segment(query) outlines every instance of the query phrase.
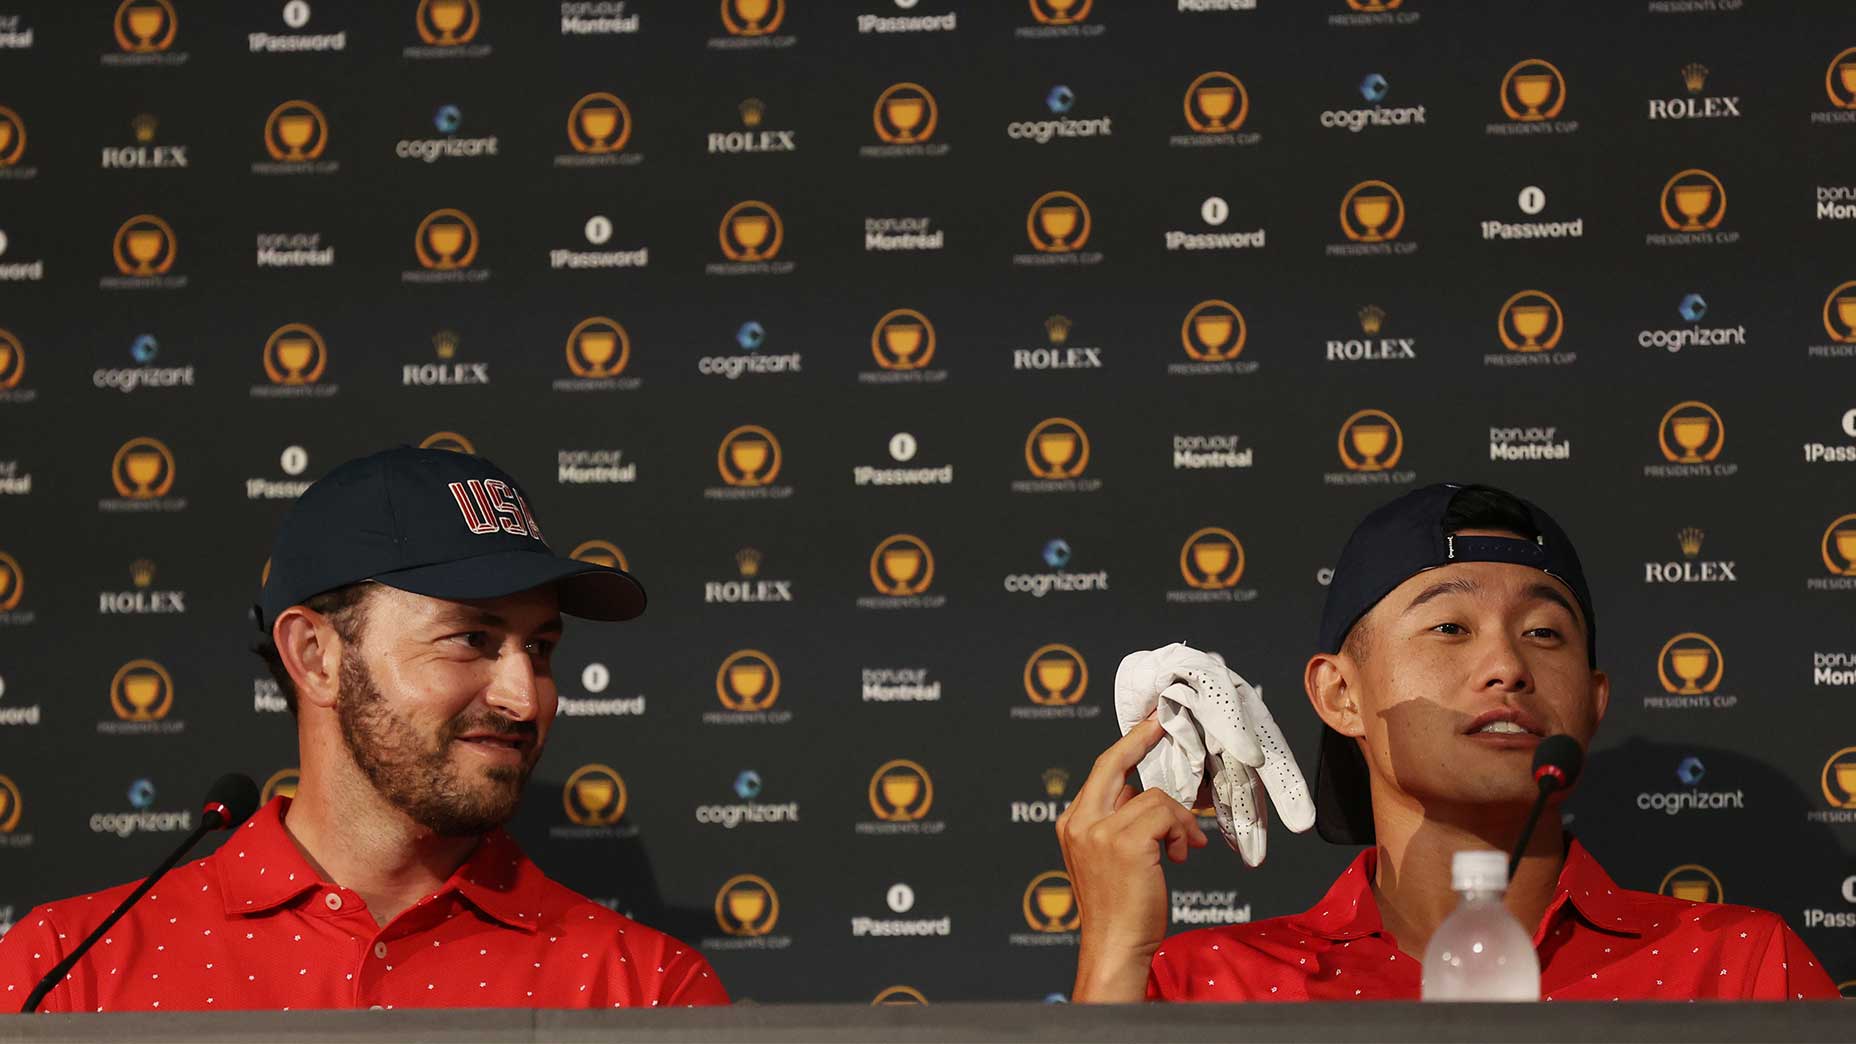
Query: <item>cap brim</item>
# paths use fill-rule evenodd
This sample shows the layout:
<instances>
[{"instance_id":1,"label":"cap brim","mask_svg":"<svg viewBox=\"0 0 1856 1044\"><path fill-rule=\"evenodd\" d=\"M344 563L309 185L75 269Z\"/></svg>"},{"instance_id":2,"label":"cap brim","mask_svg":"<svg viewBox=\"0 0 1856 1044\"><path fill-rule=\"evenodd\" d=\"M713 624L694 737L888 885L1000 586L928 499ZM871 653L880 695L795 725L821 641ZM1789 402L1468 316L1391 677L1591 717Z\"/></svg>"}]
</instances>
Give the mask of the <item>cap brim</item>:
<instances>
[{"instance_id":1,"label":"cap brim","mask_svg":"<svg viewBox=\"0 0 1856 1044\"><path fill-rule=\"evenodd\" d=\"M496 598L551 585L557 590L561 613L581 618L602 621L630 620L642 614L646 604L645 590L632 575L612 567L560 557L543 552L507 551L375 575L372 579L401 590L437 598L462 601Z\"/></svg>"},{"instance_id":2,"label":"cap brim","mask_svg":"<svg viewBox=\"0 0 1856 1044\"><path fill-rule=\"evenodd\" d=\"M1314 797L1316 809L1315 825L1319 836L1330 843L1350 845L1368 845L1376 843L1376 830L1373 822L1370 784L1365 762L1357 741L1324 725L1319 746Z\"/></svg>"}]
</instances>

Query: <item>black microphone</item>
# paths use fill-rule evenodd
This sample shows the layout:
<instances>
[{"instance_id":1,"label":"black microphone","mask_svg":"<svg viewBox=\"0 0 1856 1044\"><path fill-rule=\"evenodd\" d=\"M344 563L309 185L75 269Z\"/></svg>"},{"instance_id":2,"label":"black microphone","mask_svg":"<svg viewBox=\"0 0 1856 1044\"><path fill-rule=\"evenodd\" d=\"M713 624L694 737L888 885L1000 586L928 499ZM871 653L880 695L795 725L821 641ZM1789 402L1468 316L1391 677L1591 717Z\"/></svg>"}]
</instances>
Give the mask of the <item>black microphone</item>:
<instances>
[{"instance_id":1,"label":"black microphone","mask_svg":"<svg viewBox=\"0 0 1856 1044\"><path fill-rule=\"evenodd\" d=\"M208 833L217 829L230 829L244 822L257 808L260 796L258 787L250 777L240 774L228 774L219 778L209 790L204 801L200 823L168 857L123 900L105 920L42 978L23 1004L21 1013L32 1013L47 995L103 936L107 931Z\"/></svg>"},{"instance_id":2,"label":"black microphone","mask_svg":"<svg viewBox=\"0 0 1856 1044\"><path fill-rule=\"evenodd\" d=\"M1570 787L1576 780L1582 768L1584 752L1577 741L1563 733L1548 737L1539 745L1534 756L1532 770L1539 792L1524 825L1509 862L1508 877L1512 880L1550 795L1556 791Z\"/></svg>"}]
</instances>

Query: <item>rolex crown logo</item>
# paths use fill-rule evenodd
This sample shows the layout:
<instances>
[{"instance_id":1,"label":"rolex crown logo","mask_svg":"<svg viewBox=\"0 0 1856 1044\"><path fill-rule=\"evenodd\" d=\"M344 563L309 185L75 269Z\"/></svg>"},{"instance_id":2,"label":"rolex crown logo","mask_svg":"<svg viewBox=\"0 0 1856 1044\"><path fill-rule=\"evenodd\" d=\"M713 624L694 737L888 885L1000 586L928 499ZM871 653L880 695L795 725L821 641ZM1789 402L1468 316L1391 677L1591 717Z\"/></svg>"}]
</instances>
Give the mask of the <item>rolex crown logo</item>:
<instances>
[{"instance_id":1,"label":"rolex crown logo","mask_svg":"<svg viewBox=\"0 0 1856 1044\"><path fill-rule=\"evenodd\" d=\"M1053 346L1062 346L1067 342L1072 324L1067 317L1060 315L1053 315L1045 321L1044 326L1049 343Z\"/></svg>"},{"instance_id":2,"label":"rolex crown logo","mask_svg":"<svg viewBox=\"0 0 1856 1044\"><path fill-rule=\"evenodd\" d=\"M1687 558L1695 558L1700 554L1705 534L1702 530L1692 527L1679 530L1677 537L1683 555Z\"/></svg>"},{"instance_id":3,"label":"rolex crown logo","mask_svg":"<svg viewBox=\"0 0 1856 1044\"><path fill-rule=\"evenodd\" d=\"M1359 311L1358 316L1363 332L1369 335L1377 335L1382 329L1387 313L1382 309L1376 306L1369 305Z\"/></svg>"},{"instance_id":4,"label":"rolex crown logo","mask_svg":"<svg viewBox=\"0 0 1856 1044\"><path fill-rule=\"evenodd\" d=\"M447 330L441 330L433 336L432 341L437 356L442 360L449 360L455 357L461 338L455 331Z\"/></svg>"},{"instance_id":5,"label":"rolex crown logo","mask_svg":"<svg viewBox=\"0 0 1856 1044\"><path fill-rule=\"evenodd\" d=\"M1689 93L1698 94L1703 90L1710 71L1707 67L1699 63L1691 63L1684 66L1681 73L1684 84Z\"/></svg>"},{"instance_id":6,"label":"rolex crown logo","mask_svg":"<svg viewBox=\"0 0 1856 1044\"><path fill-rule=\"evenodd\" d=\"M155 116L148 114L140 114L131 121L132 132L136 141L145 144L154 141L159 122Z\"/></svg>"},{"instance_id":7,"label":"rolex crown logo","mask_svg":"<svg viewBox=\"0 0 1856 1044\"><path fill-rule=\"evenodd\" d=\"M138 559L131 564L130 571L133 585L137 588L146 588L150 586L154 579L156 567L152 561L145 559Z\"/></svg>"},{"instance_id":8,"label":"rolex crown logo","mask_svg":"<svg viewBox=\"0 0 1856 1044\"><path fill-rule=\"evenodd\" d=\"M1059 798L1064 794L1068 787L1070 776L1066 770L1059 768L1052 768L1045 771L1042 776L1044 792L1047 797L1054 799Z\"/></svg>"},{"instance_id":9,"label":"rolex crown logo","mask_svg":"<svg viewBox=\"0 0 1856 1044\"><path fill-rule=\"evenodd\" d=\"M745 127L752 128L760 126L764 119L766 105L761 100L754 98L748 98L741 102L738 107L742 122Z\"/></svg>"},{"instance_id":10,"label":"rolex crown logo","mask_svg":"<svg viewBox=\"0 0 1856 1044\"><path fill-rule=\"evenodd\" d=\"M763 553L753 548L744 548L736 553L735 558L740 575L745 578L753 578L759 575L764 557Z\"/></svg>"}]
</instances>

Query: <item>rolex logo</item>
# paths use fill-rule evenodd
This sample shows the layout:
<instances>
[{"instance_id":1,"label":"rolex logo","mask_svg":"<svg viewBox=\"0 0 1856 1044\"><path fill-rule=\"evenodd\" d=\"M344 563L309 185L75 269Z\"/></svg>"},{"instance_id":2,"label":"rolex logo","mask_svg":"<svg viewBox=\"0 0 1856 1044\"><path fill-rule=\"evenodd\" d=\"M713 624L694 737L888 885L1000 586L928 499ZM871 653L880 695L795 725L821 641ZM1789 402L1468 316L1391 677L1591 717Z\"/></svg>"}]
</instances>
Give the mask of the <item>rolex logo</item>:
<instances>
[{"instance_id":1,"label":"rolex logo","mask_svg":"<svg viewBox=\"0 0 1856 1044\"><path fill-rule=\"evenodd\" d=\"M1710 71L1707 67L1698 63L1690 63L1682 68L1681 75L1685 87L1690 94L1699 94L1705 87L1706 81Z\"/></svg>"},{"instance_id":2,"label":"rolex logo","mask_svg":"<svg viewBox=\"0 0 1856 1044\"><path fill-rule=\"evenodd\" d=\"M1046 769L1042 776L1043 789L1046 796L1053 799L1062 797L1069 785L1070 775L1066 770L1059 768Z\"/></svg>"},{"instance_id":3,"label":"rolex logo","mask_svg":"<svg viewBox=\"0 0 1856 1044\"><path fill-rule=\"evenodd\" d=\"M1700 560L1706 533L1701 528L1687 527L1676 532L1676 539L1683 559L1660 562L1645 562L1645 583L1708 583L1737 581L1737 561Z\"/></svg>"},{"instance_id":4,"label":"rolex logo","mask_svg":"<svg viewBox=\"0 0 1856 1044\"><path fill-rule=\"evenodd\" d=\"M132 132L136 141L141 144L148 144L154 140L158 126L158 120L155 116L148 114L140 114L131 121Z\"/></svg>"},{"instance_id":5,"label":"rolex logo","mask_svg":"<svg viewBox=\"0 0 1856 1044\"><path fill-rule=\"evenodd\" d=\"M764 555L754 548L744 548L736 553L735 558L740 575L745 578L753 578L759 576Z\"/></svg>"},{"instance_id":6,"label":"rolex logo","mask_svg":"<svg viewBox=\"0 0 1856 1044\"><path fill-rule=\"evenodd\" d=\"M132 582L135 588L144 589L150 587L154 580L156 567L152 561L145 559L139 559L131 564L130 570Z\"/></svg>"},{"instance_id":7,"label":"rolex logo","mask_svg":"<svg viewBox=\"0 0 1856 1044\"><path fill-rule=\"evenodd\" d=\"M1382 330L1387 313L1377 306L1369 305L1359 311L1358 316L1363 333L1370 335L1377 335Z\"/></svg>"},{"instance_id":8,"label":"rolex logo","mask_svg":"<svg viewBox=\"0 0 1856 1044\"><path fill-rule=\"evenodd\" d=\"M1680 530L1677 535L1678 543L1685 558L1694 559L1700 554L1705 533L1699 529L1691 527Z\"/></svg>"},{"instance_id":9,"label":"rolex logo","mask_svg":"<svg viewBox=\"0 0 1856 1044\"><path fill-rule=\"evenodd\" d=\"M449 361L455 357L461 338L455 331L447 330L440 330L433 336L432 341L438 359Z\"/></svg>"},{"instance_id":10,"label":"rolex logo","mask_svg":"<svg viewBox=\"0 0 1856 1044\"><path fill-rule=\"evenodd\" d=\"M1044 326L1049 343L1053 346L1059 347L1064 345L1068 340L1072 324L1067 317L1060 315L1053 315L1045 321Z\"/></svg>"},{"instance_id":11,"label":"rolex logo","mask_svg":"<svg viewBox=\"0 0 1856 1044\"><path fill-rule=\"evenodd\" d=\"M754 98L749 98L742 101L738 107L742 123L746 127L751 129L759 127L764 119L766 106L761 100Z\"/></svg>"},{"instance_id":12,"label":"rolex logo","mask_svg":"<svg viewBox=\"0 0 1856 1044\"><path fill-rule=\"evenodd\" d=\"M710 604L736 604L789 603L794 601L792 581L785 579L770 579L762 577L765 555L757 549L746 546L733 555L739 579L720 581L709 581L704 584L704 602Z\"/></svg>"}]
</instances>

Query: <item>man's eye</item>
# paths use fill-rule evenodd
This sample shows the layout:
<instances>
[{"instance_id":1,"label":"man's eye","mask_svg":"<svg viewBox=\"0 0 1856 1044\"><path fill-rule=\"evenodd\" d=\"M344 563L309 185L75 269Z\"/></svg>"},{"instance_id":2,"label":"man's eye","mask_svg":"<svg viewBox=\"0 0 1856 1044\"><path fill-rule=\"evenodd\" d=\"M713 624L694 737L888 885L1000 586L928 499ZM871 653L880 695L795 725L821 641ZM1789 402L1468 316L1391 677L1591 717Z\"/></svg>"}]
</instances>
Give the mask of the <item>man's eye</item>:
<instances>
[{"instance_id":1,"label":"man's eye","mask_svg":"<svg viewBox=\"0 0 1856 1044\"><path fill-rule=\"evenodd\" d=\"M539 658L546 659L551 655L557 645L555 641L547 639L538 639L530 643L531 652Z\"/></svg>"},{"instance_id":2,"label":"man's eye","mask_svg":"<svg viewBox=\"0 0 1856 1044\"><path fill-rule=\"evenodd\" d=\"M482 649L488 645L488 636L486 632L480 631L464 632L451 636L452 639L473 649Z\"/></svg>"},{"instance_id":3,"label":"man's eye","mask_svg":"<svg viewBox=\"0 0 1856 1044\"><path fill-rule=\"evenodd\" d=\"M1453 623L1445 623L1433 627L1432 630L1442 634L1451 635L1457 635L1467 633L1465 629L1460 625Z\"/></svg>"},{"instance_id":4,"label":"man's eye","mask_svg":"<svg viewBox=\"0 0 1856 1044\"><path fill-rule=\"evenodd\" d=\"M1549 627L1541 627L1532 629L1526 632L1527 635L1549 639L1557 639L1561 637L1560 632L1556 629Z\"/></svg>"}]
</instances>

